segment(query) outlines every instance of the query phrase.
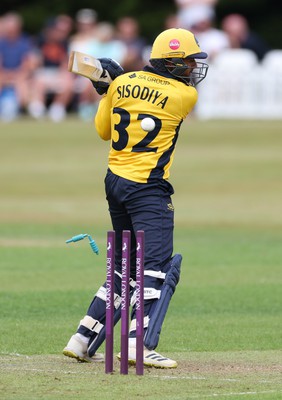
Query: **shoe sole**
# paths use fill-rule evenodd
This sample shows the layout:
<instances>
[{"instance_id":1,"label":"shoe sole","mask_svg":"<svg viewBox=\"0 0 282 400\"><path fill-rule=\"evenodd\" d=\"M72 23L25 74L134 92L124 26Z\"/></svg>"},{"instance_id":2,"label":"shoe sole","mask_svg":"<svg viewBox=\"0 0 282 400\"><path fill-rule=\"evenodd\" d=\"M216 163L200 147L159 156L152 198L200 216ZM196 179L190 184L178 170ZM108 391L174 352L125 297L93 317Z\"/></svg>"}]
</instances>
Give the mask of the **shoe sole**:
<instances>
[{"instance_id":1,"label":"shoe sole","mask_svg":"<svg viewBox=\"0 0 282 400\"><path fill-rule=\"evenodd\" d=\"M96 356L97 357L91 358L87 356L83 357L78 356L78 355L70 350L64 349L62 354L68 357L73 358L80 362L89 363L97 363L104 362L104 358L102 354L101 355L97 353Z\"/></svg>"},{"instance_id":2,"label":"shoe sole","mask_svg":"<svg viewBox=\"0 0 282 400\"><path fill-rule=\"evenodd\" d=\"M73 358L80 362L85 362L89 363L90 361L87 360L87 359L80 357L75 353L69 350L65 350L67 349L63 350L63 355L64 355L68 357Z\"/></svg>"},{"instance_id":3,"label":"shoe sole","mask_svg":"<svg viewBox=\"0 0 282 400\"><path fill-rule=\"evenodd\" d=\"M163 369L170 369L177 368L177 363L170 365L172 366L168 366L157 364L159 365L155 364L145 361L143 363L144 366L152 368ZM129 365L134 366L136 365L136 360L130 359L129 358L128 363ZM118 360L121 361L121 357L117 356Z\"/></svg>"},{"instance_id":4,"label":"shoe sole","mask_svg":"<svg viewBox=\"0 0 282 400\"><path fill-rule=\"evenodd\" d=\"M147 367L151 367L159 369L170 369L177 368L177 363L174 364L170 366L158 365L144 361L143 364L143 365ZM135 366L136 365L136 361L134 360L128 360L128 364L131 365Z\"/></svg>"}]
</instances>

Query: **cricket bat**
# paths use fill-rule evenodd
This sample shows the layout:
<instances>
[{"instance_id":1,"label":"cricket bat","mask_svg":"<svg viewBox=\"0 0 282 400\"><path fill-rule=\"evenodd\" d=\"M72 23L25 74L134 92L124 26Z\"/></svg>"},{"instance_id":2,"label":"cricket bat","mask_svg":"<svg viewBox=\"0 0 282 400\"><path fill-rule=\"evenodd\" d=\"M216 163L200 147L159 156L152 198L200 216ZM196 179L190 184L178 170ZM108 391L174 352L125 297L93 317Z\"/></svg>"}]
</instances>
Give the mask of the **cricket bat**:
<instances>
[{"instance_id":1,"label":"cricket bat","mask_svg":"<svg viewBox=\"0 0 282 400\"><path fill-rule=\"evenodd\" d=\"M68 70L73 73L79 75L86 77L93 81L105 82L111 84L112 80L107 70L103 69L103 68L99 60L92 56L76 51L71 51L69 58L68 66Z\"/></svg>"}]
</instances>

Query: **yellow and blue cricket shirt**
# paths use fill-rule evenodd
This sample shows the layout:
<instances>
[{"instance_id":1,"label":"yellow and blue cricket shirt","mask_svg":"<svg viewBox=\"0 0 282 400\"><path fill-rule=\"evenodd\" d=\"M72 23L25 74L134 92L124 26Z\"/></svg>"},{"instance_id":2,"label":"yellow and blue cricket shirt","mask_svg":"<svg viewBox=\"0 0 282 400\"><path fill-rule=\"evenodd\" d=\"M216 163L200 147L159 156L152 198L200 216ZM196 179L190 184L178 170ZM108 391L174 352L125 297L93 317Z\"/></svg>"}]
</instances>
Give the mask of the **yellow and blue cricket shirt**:
<instances>
[{"instance_id":1,"label":"yellow and blue cricket shirt","mask_svg":"<svg viewBox=\"0 0 282 400\"><path fill-rule=\"evenodd\" d=\"M197 99L197 92L195 88L175 79L157 74L149 66L142 71L126 73L117 77L111 84L106 95L101 99L95 119L96 130L102 139L111 141L108 164L109 168L114 174L135 182L146 183L153 179L168 179L170 167L173 161L174 153L180 127L182 122L195 106ZM141 128L141 120L147 117L152 118L155 122L155 128L148 133Z\"/></svg>"}]
</instances>

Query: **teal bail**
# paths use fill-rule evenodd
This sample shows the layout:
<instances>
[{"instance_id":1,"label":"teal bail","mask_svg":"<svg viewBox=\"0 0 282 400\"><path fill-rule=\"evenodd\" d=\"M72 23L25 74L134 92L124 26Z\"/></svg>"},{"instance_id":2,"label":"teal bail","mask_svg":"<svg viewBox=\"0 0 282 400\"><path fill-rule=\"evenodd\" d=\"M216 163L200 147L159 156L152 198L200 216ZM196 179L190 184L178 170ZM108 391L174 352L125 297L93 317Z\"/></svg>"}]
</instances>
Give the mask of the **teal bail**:
<instances>
[{"instance_id":1,"label":"teal bail","mask_svg":"<svg viewBox=\"0 0 282 400\"><path fill-rule=\"evenodd\" d=\"M94 253L98 255L99 253L99 249L96 243L92 237L88 234L81 234L74 236L66 241L67 245L69 243L76 242L82 240L86 237L88 237L89 242L90 246Z\"/></svg>"}]
</instances>

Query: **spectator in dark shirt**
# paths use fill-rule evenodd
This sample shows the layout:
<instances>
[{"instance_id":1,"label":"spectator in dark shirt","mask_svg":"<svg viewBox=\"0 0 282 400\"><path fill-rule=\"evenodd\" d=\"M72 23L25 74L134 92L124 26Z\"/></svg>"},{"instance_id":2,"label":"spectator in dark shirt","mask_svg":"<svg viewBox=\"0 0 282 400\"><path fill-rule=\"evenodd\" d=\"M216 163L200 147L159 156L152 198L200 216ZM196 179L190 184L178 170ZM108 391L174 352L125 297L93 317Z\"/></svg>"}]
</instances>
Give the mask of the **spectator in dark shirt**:
<instances>
[{"instance_id":1,"label":"spectator in dark shirt","mask_svg":"<svg viewBox=\"0 0 282 400\"><path fill-rule=\"evenodd\" d=\"M238 48L249 49L253 51L257 56L258 60L262 60L265 55L270 49L266 42L256 33L250 30L249 24L247 20L243 15L237 14L229 14L223 18L221 25L224 32L228 35L230 43L231 48Z\"/></svg>"},{"instance_id":2,"label":"spectator in dark shirt","mask_svg":"<svg viewBox=\"0 0 282 400\"><path fill-rule=\"evenodd\" d=\"M120 18L117 22L116 27L117 37L126 47L126 55L122 61L122 65L125 71L129 71L142 69L144 65L143 56L143 52L146 45L146 42L144 38L140 36L140 27L138 22L135 18L128 16Z\"/></svg>"},{"instance_id":3,"label":"spectator in dark shirt","mask_svg":"<svg viewBox=\"0 0 282 400\"><path fill-rule=\"evenodd\" d=\"M31 116L37 119L44 117L48 107L48 94L52 100L48 111L48 115L52 121L59 122L65 118L66 114L66 110L72 99L73 95L73 75L67 70L68 56L68 40L70 32L65 26L61 24L61 16L48 21L41 35L39 35L37 46L38 52L38 59L39 67L34 78L31 95L31 100L28 109Z\"/></svg>"}]
</instances>

